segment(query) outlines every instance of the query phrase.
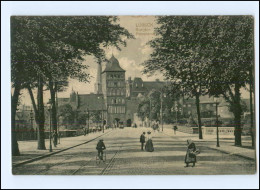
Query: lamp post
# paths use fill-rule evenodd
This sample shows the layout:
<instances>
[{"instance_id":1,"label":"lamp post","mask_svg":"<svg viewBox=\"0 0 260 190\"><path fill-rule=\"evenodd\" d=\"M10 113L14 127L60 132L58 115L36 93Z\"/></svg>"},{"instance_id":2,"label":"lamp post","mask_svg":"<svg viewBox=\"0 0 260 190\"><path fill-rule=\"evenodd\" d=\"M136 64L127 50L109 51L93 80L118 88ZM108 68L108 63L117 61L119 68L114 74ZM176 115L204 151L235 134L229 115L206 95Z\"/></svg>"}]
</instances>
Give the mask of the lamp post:
<instances>
[{"instance_id":1,"label":"lamp post","mask_svg":"<svg viewBox=\"0 0 260 190\"><path fill-rule=\"evenodd\" d=\"M178 122L178 104L176 100L175 102L175 106L176 120L176 126Z\"/></svg>"},{"instance_id":2,"label":"lamp post","mask_svg":"<svg viewBox=\"0 0 260 190\"><path fill-rule=\"evenodd\" d=\"M219 101L218 103L217 98L215 98L215 102L216 108L215 106L216 110L216 131L217 141L217 145L215 146L220 147L219 140L219 135L218 122L219 124L218 119L218 107Z\"/></svg>"},{"instance_id":3,"label":"lamp post","mask_svg":"<svg viewBox=\"0 0 260 190\"><path fill-rule=\"evenodd\" d=\"M102 104L101 117L102 123L101 121L102 127L102 128L104 134L104 120L103 122L104 118L104 113L103 115L104 105L103 107L104 101L103 103L104 98L101 96L100 96L97 98L102 100L102 101L101 105Z\"/></svg>"},{"instance_id":4,"label":"lamp post","mask_svg":"<svg viewBox=\"0 0 260 190\"><path fill-rule=\"evenodd\" d=\"M150 103L149 116L149 129L151 126L151 110L152 106L151 97L150 99Z\"/></svg>"},{"instance_id":5,"label":"lamp post","mask_svg":"<svg viewBox=\"0 0 260 190\"><path fill-rule=\"evenodd\" d=\"M31 108L30 115L31 127L33 130L33 112ZM36 129L36 140L37 138L37 127Z\"/></svg>"},{"instance_id":6,"label":"lamp post","mask_svg":"<svg viewBox=\"0 0 260 190\"><path fill-rule=\"evenodd\" d=\"M52 103L48 103L49 105L48 109L49 111L50 120L49 135L49 152L52 152L52 141L51 143L52 139L51 131L52 127L52 119L51 115L52 107Z\"/></svg>"},{"instance_id":7,"label":"lamp post","mask_svg":"<svg viewBox=\"0 0 260 190\"><path fill-rule=\"evenodd\" d=\"M60 133L59 124L60 116L58 116L57 119L57 125L58 133L57 131L58 137L58 144L60 144L60 138L61 134Z\"/></svg>"},{"instance_id":8,"label":"lamp post","mask_svg":"<svg viewBox=\"0 0 260 190\"><path fill-rule=\"evenodd\" d=\"M161 91L161 115L160 113L161 117L161 122L162 130L163 132L163 109L162 111L163 107L163 95Z\"/></svg>"},{"instance_id":9,"label":"lamp post","mask_svg":"<svg viewBox=\"0 0 260 190\"><path fill-rule=\"evenodd\" d=\"M163 96L165 98L166 97L165 93L164 95L162 91L161 94L161 115L160 113L161 117L161 122L162 130L163 132Z\"/></svg>"},{"instance_id":10,"label":"lamp post","mask_svg":"<svg viewBox=\"0 0 260 190\"><path fill-rule=\"evenodd\" d=\"M60 144L60 138L59 123L59 118L58 114L59 110L58 105L58 88L57 90L58 86L58 82L56 80L55 82L55 87L56 101L56 112L57 124L57 128L58 140L58 144Z\"/></svg>"},{"instance_id":11,"label":"lamp post","mask_svg":"<svg viewBox=\"0 0 260 190\"><path fill-rule=\"evenodd\" d=\"M90 118L89 113L89 108L87 108L87 112L88 124L87 122L88 130L88 134L89 132L89 122Z\"/></svg>"}]
</instances>

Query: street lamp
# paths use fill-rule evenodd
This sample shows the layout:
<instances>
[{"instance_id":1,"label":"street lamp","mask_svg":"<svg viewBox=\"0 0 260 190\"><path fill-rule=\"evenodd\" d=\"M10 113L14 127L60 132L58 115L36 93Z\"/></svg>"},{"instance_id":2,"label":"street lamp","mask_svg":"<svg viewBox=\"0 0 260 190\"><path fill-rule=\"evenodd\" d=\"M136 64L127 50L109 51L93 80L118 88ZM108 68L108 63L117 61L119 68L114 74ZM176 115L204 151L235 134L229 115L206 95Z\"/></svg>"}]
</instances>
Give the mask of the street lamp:
<instances>
[{"instance_id":1,"label":"street lamp","mask_svg":"<svg viewBox=\"0 0 260 190\"><path fill-rule=\"evenodd\" d=\"M33 130L33 113L32 108L30 114L31 127ZM36 140L37 138L37 127L36 129Z\"/></svg>"},{"instance_id":2,"label":"street lamp","mask_svg":"<svg viewBox=\"0 0 260 190\"><path fill-rule=\"evenodd\" d=\"M176 99L175 103L175 107L176 117L176 126L178 122L178 104Z\"/></svg>"},{"instance_id":3,"label":"street lamp","mask_svg":"<svg viewBox=\"0 0 260 190\"><path fill-rule=\"evenodd\" d=\"M87 108L87 112L88 124L87 122L88 128L88 134L89 132L89 122L90 118L89 113L89 108Z\"/></svg>"},{"instance_id":4,"label":"street lamp","mask_svg":"<svg viewBox=\"0 0 260 190\"><path fill-rule=\"evenodd\" d=\"M218 123L219 123L218 120L218 105L219 103L217 98L214 98L216 107L216 129L217 141L217 145L215 146L220 147L219 140L219 136Z\"/></svg>"},{"instance_id":5,"label":"street lamp","mask_svg":"<svg viewBox=\"0 0 260 190\"><path fill-rule=\"evenodd\" d=\"M104 113L103 112L104 108L103 103L104 105L104 100L103 102L104 98L101 96L100 96L97 98L102 100L101 105L102 103L101 117L102 122L101 123L103 132L104 134Z\"/></svg>"},{"instance_id":6,"label":"street lamp","mask_svg":"<svg viewBox=\"0 0 260 190\"><path fill-rule=\"evenodd\" d=\"M162 132L163 130L163 96L165 98L166 97L165 93L164 95L162 91L161 93L161 120Z\"/></svg>"},{"instance_id":7,"label":"street lamp","mask_svg":"<svg viewBox=\"0 0 260 190\"><path fill-rule=\"evenodd\" d=\"M150 104L149 115L149 129L151 126L151 113L152 105L151 98L148 100L150 100Z\"/></svg>"},{"instance_id":8,"label":"street lamp","mask_svg":"<svg viewBox=\"0 0 260 190\"><path fill-rule=\"evenodd\" d=\"M51 102L47 103L49 104L48 108L49 112L50 120L49 135L49 152L52 152L52 141L51 143L52 139L51 131L52 127L52 119L51 115L52 109L52 103Z\"/></svg>"}]
</instances>

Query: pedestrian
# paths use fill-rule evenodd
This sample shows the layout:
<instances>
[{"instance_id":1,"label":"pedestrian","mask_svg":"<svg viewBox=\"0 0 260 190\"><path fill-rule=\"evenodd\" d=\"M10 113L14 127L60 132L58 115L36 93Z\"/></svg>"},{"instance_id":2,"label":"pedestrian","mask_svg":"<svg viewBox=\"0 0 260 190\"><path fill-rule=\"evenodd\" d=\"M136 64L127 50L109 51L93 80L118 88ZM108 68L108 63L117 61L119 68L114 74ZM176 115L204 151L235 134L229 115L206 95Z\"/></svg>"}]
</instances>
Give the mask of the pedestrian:
<instances>
[{"instance_id":1,"label":"pedestrian","mask_svg":"<svg viewBox=\"0 0 260 190\"><path fill-rule=\"evenodd\" d=\"M174 133L176 136L176 134L178 127L176 125L172 128L174 129Z\"/></svg>"},{"instance_id":2,"label":"pedestrian","mask_svg":"<svg viewBox=\"0 0 260 190\"><path fill-rule=\"evenodd\" d=\"M189 163L192 163L193 164L192 167L195 167L195 163L197 162L196 156L199 152L196 148L196 147L195 143L191 140L189 140L191 139L187 140L187 149L185 159L186 166L184 167L189 167Z\"/></svg>"},{"instance_id":3,"label":"pedestrian","mask_svg":"<svg viewBox=\"0 0 260 190\"><path fill-rule=\"evenodd\" d=\"M145 146L145 150L149 152L153 152L154 150L152 139L150 130L149 132L148 130L147 135L148 133L147 137L147 141Z\"/></svg>"},{"instance_id":4,"label":"pedestrian","mask_svg":"<svg viewBox=\"0 0 260 190\"><path fill-rule=\"evenodd\" d=\"M141 148L142 152L144 150L145 136L146 133L144 131L143 133L140 137Z\"/></svg>"},{"instance_id":5,"label":"pedestrian","mask_svg":"<svg viewBox=\"0 0 260 190\"><path fill-rule=\"evenodd\" d=\"M98 151L98 156L100 160L103 160L103 153L105 152L102 152L106 149L103 139L100 139L98 143L97 144L96 148Z\"/></svg>"},{"instance_id":6,"label":"pedestrian","mask_svg":"<svg viewBox=\"0 0 260 190\"><path fill-rule=\"evenodd\" d=\"M57 145L58 135L56 130L53 130L53 142L55 148Z\"/></svg>"}]
</instances>

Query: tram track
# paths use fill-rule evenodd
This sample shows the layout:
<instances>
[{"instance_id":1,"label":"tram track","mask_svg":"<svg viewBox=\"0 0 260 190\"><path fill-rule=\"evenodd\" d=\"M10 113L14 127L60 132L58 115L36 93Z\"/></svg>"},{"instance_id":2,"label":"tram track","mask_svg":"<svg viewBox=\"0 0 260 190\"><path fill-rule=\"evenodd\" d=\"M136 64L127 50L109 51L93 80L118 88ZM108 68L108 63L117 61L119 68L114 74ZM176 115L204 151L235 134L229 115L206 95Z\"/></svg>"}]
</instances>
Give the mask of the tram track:
<instances>
[{"instance_id":1,"label":"tram track","mask_svg":"<svg viewBox=\"0 0 260 190\"><path fill-rule=\"evenodd\" d=\"M92 139L82 143L66 148L65 148L61 150L40 156L37 157L29 160L24 161L20 163L14 164L12 167L14 168L23 166L30 163L38 161L43 159L54 155L59 153L64 152L77 147L87 144L103 136L110 134L113 131L110 131L106 133L98 136Z\"/></svg>"},{"instance_id":2,"label":"tram track","mask_svg":"<svg viewBox=\"0 0 260 190\"><path fill-rule=\"evenodd\" d=\"M121 151L124 143L120 142L120 140L118 140L107 147L108 152L107 153L107 161L103 163L99 164L94 164L97 153L96 151L91 152L87 153L85 159L84 158L77 161L79 163L76 168L68 169L69 172L64 175L89 175L91 172L91 175L107 175L112 168L114 167L117 157ZM17 168L21 169L14 171L15 175L19 173L23 170L27 168L29 164L33 164L38 160L40 165L42 159L50 159L44 161L41 165L42 169L37 171L32 172L30 175L56 175L57 171L61 168L69 167L67 168L74 167L69 163L75 161L75 156L71 153L66 155L66 151L75 152L82 151L80 146L89 143L92 148L93 144L93 141L105 135L109 135L112 131L104 134L85 142L79 144L61 151L65 153L65 154L58 154L59 152L54 155L37 160L17 166ZM32 165L30 167L31 171L34 166ZM78 146L79 150L75 148ZM52 159L53 156L55 157Z\"/></svg>"},{"instance_id":3,"label":"tram track","mask_svg":"<svg viewBox=\"0 0 260 190\"><path fill-rule=\"evenodd\" d=\"M113 167L115 163L116 157L120 152L122 148L123 144L121 144L121 146L119 148L110 160L107 166L103 169L99 175L107 175L109 172Z\"/></svg>"}]
</instances>

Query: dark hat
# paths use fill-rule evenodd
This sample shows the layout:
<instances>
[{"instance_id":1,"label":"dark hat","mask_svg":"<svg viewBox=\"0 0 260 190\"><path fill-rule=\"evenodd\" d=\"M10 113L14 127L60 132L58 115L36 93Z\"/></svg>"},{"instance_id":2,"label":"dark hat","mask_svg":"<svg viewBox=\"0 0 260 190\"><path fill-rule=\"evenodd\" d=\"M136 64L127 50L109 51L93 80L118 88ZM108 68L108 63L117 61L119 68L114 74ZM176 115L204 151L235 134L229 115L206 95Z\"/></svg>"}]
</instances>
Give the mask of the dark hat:
<instances>
[{"instance_id":1,"label":"dark hat","mask_svg":"<svg viewBox=\"0 0 260 190\"><path fill-rule=\"evenodd\" d=\"M151 134L151 132L149 131L146 133Z\"/></svg>"},{"instance_id":2,"label":"dark hat","mask_svg":"<svg viewBox=\"0 0 260 190\"><path fill-rule=\"evenodd\" d=\"M144 131L143 134L146 134Z\"/></svg>"}]
</instances>

